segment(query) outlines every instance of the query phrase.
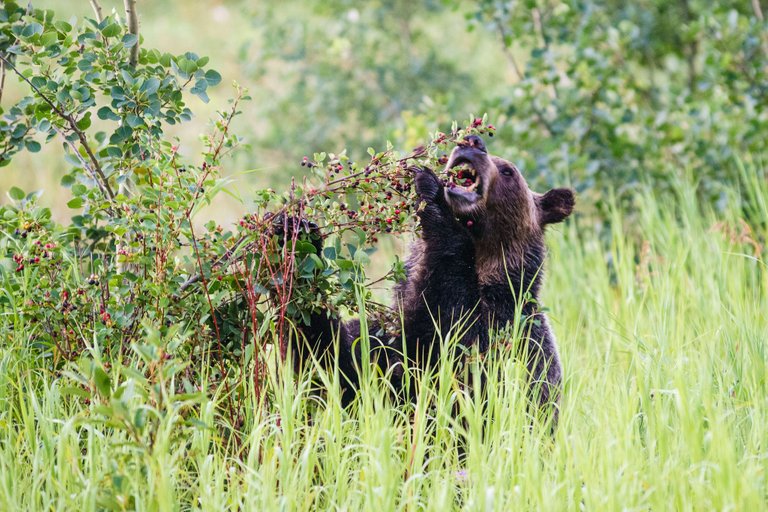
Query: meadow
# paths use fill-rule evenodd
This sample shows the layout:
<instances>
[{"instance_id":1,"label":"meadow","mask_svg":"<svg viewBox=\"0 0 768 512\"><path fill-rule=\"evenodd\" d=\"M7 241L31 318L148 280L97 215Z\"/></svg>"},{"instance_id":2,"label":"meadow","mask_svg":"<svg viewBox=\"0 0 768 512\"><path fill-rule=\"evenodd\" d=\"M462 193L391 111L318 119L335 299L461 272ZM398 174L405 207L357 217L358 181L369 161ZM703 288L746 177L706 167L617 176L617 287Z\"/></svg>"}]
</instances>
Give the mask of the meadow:
<instances>
[{"instance_id":1,"label":"meadow","mask_svg":"<svg viewBox=\"0 0 768 512\"><path fill-rule=\"evenodd\" d=\"M345 2L311 3L304 15L294 14L300 2L266 2L249 11L244 2L212 2L195 8L187 1L148 2L141 23L146 45L175 52L205 46L226 82L236 79L253 89L254 104L231 124L251 143L232 158L212 159L223 178L214 202L180 216L197 180L161 192L183 204L168 207L172 217L152 218L151 229L141 222L121 224L127 231L158 233L157 251L180 241L217 240L211 219L227 227L252 209L259 187L287 188L300 157L329 142L365 155L368 142L390 140L409 149L451 119L464 117L475 107L489 111L499 127L490 151L519 161L526 178L537 187L568 184L577 189L577 210L566 222L549 229L544 304L556 335L565 372L559 423L554 432L530 417L524 364L506 354L474 359L457 378L446 361L430 374L411 376L409 387L419 391L413 403L395 404L383 379L369 371L349 408L341 408L338 372L315 368L298 375L278 356L281 335L276 317L265 314L247 350L236 353L224 366L210 331L211 300L231 299L232 289L203 294L192 289L187 304L147 310L133 335L120 338L121 315L136 302L168 299L196 268L188 247L171 255L160 269L152 258L132 262L154 268L128 290L113 255L124 246L119 234L110 245L68 248L72 214L97 203L98 194L58 185L70 174L85 182L58 144L18 153L0 177L0 510L762 510L768 507L768 177L760 134L766 116L760 102L741 101L751 76L746 68L729 90L712 70L737 61L702 59L698 89L690 82L684 56L667 55L659 87L682 103L652 98L671 110L645 118L643 84L620 85L627 101L635 102L632 116L620 108L623 96L601 90L588 131L578 132L584 118L559 131L556 123L584 100L562 83L562 96L542 111L514 86L548 97L553 85L524 47L498 47L498 37L478 23L459 49L447 44L465 24L452 9L408 26L386 17L411 3L376 4L377 30L413 30L413 53L428 46L468 63L462 81L493 79L486 98L451 91L417 99L417 108L404 95L393 119L382 117L381 130L368 114L381 114L374 105L295 103L306 115L274 112L307 92L288 83L285 97L271 99L291 72L321 72L316 83L371 85L342 65L341 71L327 64L342 60L358 33L379 34L358 25L355 16L370 16ZM27 250L33 238L49 240L60 250L63 271L47 282L58 302L63 288L113 296L63 318L43 305L40 275L28 262L25 270L11 258ZM211 89L210 103L189 103L197 116L164 134L192 161L207 142L194 140L231 92L225 88ZM293 35L294 15L308 34L331 33L330 57L295 48L267 60L283 40L268 42L276 33ZM34 215L26 197L10 188L44 189L40 204L51 209L56 226L29 231L29 240L8 228ZM366 268L375 278L405 254L412 234L381 239ZM155 214L157 191L137 174L135 195L122 201L143 215ZM389 67L407 75L378 39L367 49L384 83ZM51 346L39 317L71 327L67 346ZM497 376L482 394L459 384L484 369ZM172 143L152 154L156 177L178 170L166 158ZM526 81L497 65L528 54ZM29 92L9 75L2 108ZM65 13L59 2L38 2L62 15L90 13L85 1ZM346 28L339 33L309 16L326 16ZM389 301L391 283L373 290L373 299ZM419 13L437 10L434 2L412 3ZM703 11L700 19L711 22L721 11ZM601 74L624 76L590 61ZM489 98L518 98L512 107ZM178 221L178 232L155 229ZM740 34L741 10L730 28ZM109 225L110 218L94 220L93 227ZM674 88L676 80L691 89L684 93Z\"/></svg>"},{"instance_id":2,"label":"meadow","mask_svg":"<svg viewBox=\"0 0 768 512\"><path fill-rule=\"evenodd\" d=\"M438 369L436 378L417 380L421 398L411 407L393 407L381 382L367 382L364 395L347 411L338 407L339 397L330 392L319 404L308 379L293 380L290 371L273 368L274 399L269 407L250 401L246 407L241 440L236 446L217 429L224 391L200 383L206 393L193 399L168 395L152 443L131 443L130 433L89 421L94 407L67 394L65 381L38 367L24 351L26 329L5 332L0 371L1 470L0 501L4 510L97 510L103 508L150 510L314 510L324 509L393 510L758 510L764 508L768 491L766 469L768 370L768 270L758 238L767 235L746 230L741 210L718 215L696 200L692 183L682 181L674 197L656 197L651 189L644 191L638 216L629 219L614 208L610 240L600 240L594 226L578 217L548 235L551 248L545 297L562 352L566 375L560 424L554 435L529 427L519 365L512 360L494 361L503 378L488 388L488 413L482 414L478 397L457 388L448 368ZM745 163L743 187L732 192L747 197L751 216L768 219L768 185ZM467 460L457 458L458 438L465 436ZM181 412L197 399L191 419ZM179 425L194 420L195 428L180 430Z\"/></svg>"}]
</instances>

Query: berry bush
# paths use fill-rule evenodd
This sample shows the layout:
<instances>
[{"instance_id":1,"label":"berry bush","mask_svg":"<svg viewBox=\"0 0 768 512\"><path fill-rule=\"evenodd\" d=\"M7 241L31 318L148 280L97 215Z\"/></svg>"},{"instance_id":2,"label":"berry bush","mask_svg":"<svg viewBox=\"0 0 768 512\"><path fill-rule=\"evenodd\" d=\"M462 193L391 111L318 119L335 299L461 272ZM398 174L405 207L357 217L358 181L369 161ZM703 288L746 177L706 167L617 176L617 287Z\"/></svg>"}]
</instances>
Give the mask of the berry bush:
<instances>
[{"instance_id":1,"label":"berry bush","mask_svg":"<svg viewBox=\"0 0 768 512\"><path fill-rule=\"evenodd\" d=\"M0 208L1 247L6 259L1 270L6 292L0 298L13 327L46 370L80 375L76 388L105 398L120 388L106 383L110 364L139 356L138 364L172 368L180 389L194 390L200 377L188 362L211 361L212 380L226 385L232 424L238 423L237 402L244 399L244 378L261 383L270 355L284 359L296 327L320 310L332 315L352 314L370 298L365 266L383 233L415 233L419 200L411 184L415 166L442 169L453 144L469 133L493 134L495 128L483 118L472 118L463 128L455 123L447 133L437 132L424 144L408 152L369 149L369 160L355 163L345 154L319 153L303 157L297 165L311 170L311 175L279 192L269 189L255 192L255 209L229 228L196 218L197 212L227 185L221 174L223 162L242 140L229 129L248 93L237 86L229 108L220 112L203 138L206 148L196 159L182 156L181 142L164 135L167 127L191 118L185 99L189 93L207 100L206 89L219 84L220 74L207 67L207 58L188 53L173 55L146 48L125 22L109 17L82 20L79 24L57 21L51 11L31 10L6 2L1 12L0 58L6 70L27 85L29 94L5 112L0 123L0 159L6 163L19 151L38 151L43 143L63 144L71 168L60 183L71 190L71 221L63 225L52 220L51 212L37 203L38 195L13 187L9 192L10 202ZM404 272L400 261L382 279L399 279ZM369 307L375 313L386 314L386 308ZM463 177L443 174L446 181Z\"/></svg>"}]
</instances>

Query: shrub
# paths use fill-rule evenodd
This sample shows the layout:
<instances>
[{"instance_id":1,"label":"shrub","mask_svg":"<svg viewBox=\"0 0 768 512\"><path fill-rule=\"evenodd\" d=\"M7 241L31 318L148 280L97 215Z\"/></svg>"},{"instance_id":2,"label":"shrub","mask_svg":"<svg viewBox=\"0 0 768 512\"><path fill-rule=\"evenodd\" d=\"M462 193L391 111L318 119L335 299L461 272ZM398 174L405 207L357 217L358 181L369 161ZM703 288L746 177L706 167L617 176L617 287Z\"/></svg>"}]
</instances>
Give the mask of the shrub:
<instances>
[{"instance_id":1,"label":"shrub","mask_svg":"<svg viewBox=\"0 0 768 512\"><path fill-rule=\"evenodd\" d=\"M198 209L228 184L220 175L222 161L241 141L229 128L247 94L237 86L229 108L221 113L204 139L206 149L196 161L183 157L178 142L165 136L166 127L191 117L184 94L191 93L206 99L205 90L221 81L218 72L205 68L208 59L189 53L173 55L146 48L124 24L111 18L83 20L78 26L57 21L51 11L27 10L7 2L2 13L1 61L29 87L30 95L14 105L2 119L2 158L7 162L18 150L38 151L41 139L63 143L71 169L61 182L72 191L72 221L62 226L52 220L50 211L37 205L37 194L10 189L11 204L0 207L0 227L6 234L0 243L7 260L1 271L7 292L0 300L13 314L13 325L26 349L38 356L42 366L58 371L87 354L96 361L85 374L92 388L106 397L101 360L118 362L129 356L173 357L188 361L214 361L213 378L226 385L233 425L237 420L232 400L242 400L242 377L252 375L260 382L270 353L286 358L289 337L312 313L349 314L370 299L364 268L382 233L413 232L419 201L410 183L414 165L442 166L448 150L467 133L493 133L494 127L479 117L460 130L456 123L448 134L436 133L428 143L409 152L370 150L367 163L353 162L344 154L317 153L299 162L315 176L278 193L270 189L255 192L254 210L229 230L208 221L202 228L194 217ZM402 277L401 261L382 279ZM145 350L148 333L158 342ZM186 383L191 386L196 377L187 370ZM318 234L327 239L327 248L319 246ZM306 219L325 219L319 227Z\"/></svg>"}]
</instances>

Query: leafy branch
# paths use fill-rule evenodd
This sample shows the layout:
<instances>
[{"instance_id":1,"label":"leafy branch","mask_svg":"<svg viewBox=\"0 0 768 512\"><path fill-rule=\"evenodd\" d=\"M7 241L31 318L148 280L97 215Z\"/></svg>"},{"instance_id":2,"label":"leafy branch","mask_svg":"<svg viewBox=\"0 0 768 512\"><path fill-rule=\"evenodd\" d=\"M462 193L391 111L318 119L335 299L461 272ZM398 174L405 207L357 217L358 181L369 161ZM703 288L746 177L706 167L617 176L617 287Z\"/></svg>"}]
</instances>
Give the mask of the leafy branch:
<instances>
[{"instance_id":1,"label":"leafy branch","mask_svg":"<svg viewBox=\"0 0 768 512\"><path fill-rule=\"evenodd\" d=\"M89 161L86 161L64 132L57 130L63 138L66 143L73 149L73 152L81 162L86 170L90 173L98 185L104 196L110 202L114 201L115 195L110 186L107 178L87 139L85 132L78 127L77 121L73 115L66 112L43 93L35 84L16 68L6 55L0 54L0 58L4 65L8 66L16 75L29 85L36 95L48 105L67 125L69 130L77 135L78 140L86 153Z\"/></svg>"}]
</instances>

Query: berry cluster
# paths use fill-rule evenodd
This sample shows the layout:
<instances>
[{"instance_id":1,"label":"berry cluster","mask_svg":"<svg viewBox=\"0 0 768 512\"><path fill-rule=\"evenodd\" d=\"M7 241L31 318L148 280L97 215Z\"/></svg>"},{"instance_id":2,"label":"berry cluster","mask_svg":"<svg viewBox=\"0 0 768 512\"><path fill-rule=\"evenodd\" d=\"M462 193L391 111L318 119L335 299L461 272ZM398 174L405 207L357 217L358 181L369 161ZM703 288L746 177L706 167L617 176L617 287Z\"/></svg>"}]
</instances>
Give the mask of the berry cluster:
<instances>
[{"instance_id":1,"label":"berry cluster","mask_svg":"<svg viewBox=\"0 0 768 512\"><path fill-rule=\"evenodd\" d=\"M345 153L337 155L316 154L313 159L304 155L300 166L312 169L315 175L324 181L321 187L306 185L294 199L301 202L306 215L312 219L325 219L325 225L321 227L326 234L349 230L364 234L367 243L376 244L381 233L394 233L413 232L416 228L416 212L421 204L413 187L414 167L429 167L439 174L447 184L457 182L469 185L471 177L444 170L449 152L456 143L468 134L485 134L492 136L495 130L493 124L487 124L484 118L475 118L463 129L455 128L448 133L437 132L427 144L416 148L406 155L397 154L391 147L379 154L369 150L371 160L364 165L359 165L347 157Z\"/></svg>"},{"instance_id":2,"label":"berry cluster","mask_svg":"<svg viewBox=\"0 0 768 512\"><path fill-rule=\"evenodd\" d=\"M54 260L56 244L51 242L45 243L38 239L33 242L26 256L22 254L17 253L12 256L12 259L16 265L15 272L22 272L25 268L25 264L37 265L44 261ZM26 238L32 230L24 231L22 238Z\"/></svg>"}]
</instances>

